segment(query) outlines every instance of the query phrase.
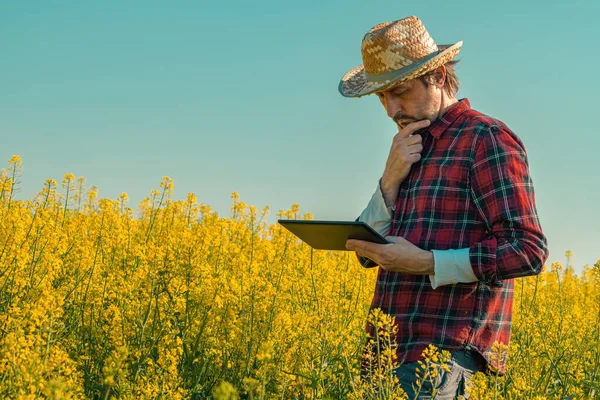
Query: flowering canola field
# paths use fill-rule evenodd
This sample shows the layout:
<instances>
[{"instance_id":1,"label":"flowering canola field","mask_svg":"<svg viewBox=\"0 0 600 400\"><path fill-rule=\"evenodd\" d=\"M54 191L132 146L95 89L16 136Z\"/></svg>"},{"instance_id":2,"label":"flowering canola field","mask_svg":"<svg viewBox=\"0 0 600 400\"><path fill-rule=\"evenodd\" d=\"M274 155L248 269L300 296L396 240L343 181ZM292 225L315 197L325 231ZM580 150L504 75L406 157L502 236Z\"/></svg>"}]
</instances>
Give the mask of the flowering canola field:
<instances>
[{"instance_id":1,"label":"flowering canola field","mask_svg":"<svg viewBox=\"0 0 600 400\"><path fill-rule=\"evenodd\" d=\"M313 251L277 224L267 224L268 207L259 212L233 194L230 215L222 217L190 193L185 200L173 200L173 181L166 176L135 211L128 206L126 193L115 200L98 197L97 187L85 188L85 180L66 173L60 185L50 178L32 200L16 200L22 159L15 155L0 175L0 397L24 399L44 398L219 399L338 399L405 398L389 372L394 366L393 320L378 312L368 313L377 270L362 268L351 252ZM499 343L496 347L498 357L509 357L508 372L501 377L476 374L470 399L577 399L600 398L600 261L592 267L585 266L580 276L556 261L538 276L516 280L512 336L509 348ZM421 385L433 379L444 369L448 353L432 347L424 355ZM379 352L365 356L370 366L368 376L360 377L359 368L364 341L376 342ZM294 204L290 210L278 212L277 217L312 219ZM365 338L366 320L380 327L377 338Z\"/></svg>"}]
</instances>

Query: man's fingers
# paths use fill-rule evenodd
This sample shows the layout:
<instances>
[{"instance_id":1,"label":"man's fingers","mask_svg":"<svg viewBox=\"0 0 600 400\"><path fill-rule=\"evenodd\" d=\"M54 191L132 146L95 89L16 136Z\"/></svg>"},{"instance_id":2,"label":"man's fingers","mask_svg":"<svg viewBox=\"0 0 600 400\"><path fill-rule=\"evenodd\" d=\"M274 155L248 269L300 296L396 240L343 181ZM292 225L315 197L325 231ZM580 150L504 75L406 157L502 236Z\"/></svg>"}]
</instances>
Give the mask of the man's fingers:
<instances>
[{"instance_id":1,"label":"man's fingers","mask_svg":"<svg viewBox=\"0 0 600 400\"><path fill-rule=\"evenodd\" d=\"M346 243L346 247L348 250L352 250L375 261L373 257L377 258L379 254L379 248L380 244L377 244L366 241L352 239L348 239Z\"/></svg>"},{"instance_id":2,"label":"man's fingers","mask_svg":"<svg viewBox=\"0 0 600 400\"><path fill-rule=\"evenodd\" d=\"M408 139L407 137L406 143L410 145L419 144L423 143L422 142L422 135L418 134L413 134L415 135L411 135Z\"/></svg>"},{"instance_id":3,"label":"man's fingers","mask_svg":"<svg viewBox=\"0 0 600 400\"><path fill-rule=\"evenodd\" d=\"M407 148L409 152L409 154L418 153L420 153L423 149L423 147L421 143L416 143L418 144L409 145Z\"/></svg>"},{"instance_id":4,"label":"man's fingers","mask_svg":"<svg viewBox=\"0 0 600 400\"><path fill-rule=\"evenodd\" d=\"M399 135L403 137L408 137L417 130L420 129L428 127L430 125L431 121L427 120L420 120L422 121L418 121L408 124L398 132L398 136Z\"/></svg>"},{"instance_id":5,"label":"man's fingers","mask_svg":"<svg viewBox=\"0 0 600 400\"><path fill-rule=\"evenodd\" d=\"M366 241L354 239L348 239L346 242L346 247L348 250L363 251L370 251L374 250L374 246L376 246L376 244Z\"/></svg>"}]
</instances>

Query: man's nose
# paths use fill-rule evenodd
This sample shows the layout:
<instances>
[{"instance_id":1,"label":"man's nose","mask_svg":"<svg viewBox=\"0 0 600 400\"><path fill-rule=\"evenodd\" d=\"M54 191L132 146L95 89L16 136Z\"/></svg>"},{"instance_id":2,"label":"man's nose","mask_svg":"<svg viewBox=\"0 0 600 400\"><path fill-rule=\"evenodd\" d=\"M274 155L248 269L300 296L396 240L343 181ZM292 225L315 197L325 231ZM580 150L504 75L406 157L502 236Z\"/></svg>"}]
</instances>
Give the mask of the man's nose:
<instances>
[{"instance_id":1,"label":"man's nose","mask_svg":"<svg viewBox=\"0 0 600 400\"><path fill-rule=\"evenodd\" d=\"M394 101L391 101L391 99L387 99L384 103L386 111L388 116L393 119L395 115L396 115L403 110L402 109L399 103Z\"/></svg>"}]
</instances>

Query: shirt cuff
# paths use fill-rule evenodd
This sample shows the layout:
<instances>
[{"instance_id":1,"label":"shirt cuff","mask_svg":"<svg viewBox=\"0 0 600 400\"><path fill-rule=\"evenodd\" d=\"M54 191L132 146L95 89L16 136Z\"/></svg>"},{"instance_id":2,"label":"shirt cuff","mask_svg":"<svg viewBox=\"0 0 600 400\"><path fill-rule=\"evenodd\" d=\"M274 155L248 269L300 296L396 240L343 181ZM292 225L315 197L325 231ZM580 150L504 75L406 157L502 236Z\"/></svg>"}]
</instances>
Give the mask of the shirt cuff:
<instances>
[{"instance_id":1,"label":"shirt cuff","mask_svg":"<svg viewBox=\"0 0 600 400\"><path fill-rule=\"evenodd\" d=\"M472 269L469 257L469 248L462 249L438 250L432 250L434 257L434 275L429 276L433 290L440 286L459 283L470 283L478 280Z\"/></svg>"},{"instance_id":2,"label":"shirt cuff","mask_svg":"<svg viewBox=\"0 0 600 400\"><path fill-rule=\"evenodd\" d=\"M393 215L394 206L387 207L380 186L380 182L378 182L377 188L368 204L359 217L358 220L366 223L370 226L377 232L384 237L388 235Z\"/></svg>"}]
</instances>

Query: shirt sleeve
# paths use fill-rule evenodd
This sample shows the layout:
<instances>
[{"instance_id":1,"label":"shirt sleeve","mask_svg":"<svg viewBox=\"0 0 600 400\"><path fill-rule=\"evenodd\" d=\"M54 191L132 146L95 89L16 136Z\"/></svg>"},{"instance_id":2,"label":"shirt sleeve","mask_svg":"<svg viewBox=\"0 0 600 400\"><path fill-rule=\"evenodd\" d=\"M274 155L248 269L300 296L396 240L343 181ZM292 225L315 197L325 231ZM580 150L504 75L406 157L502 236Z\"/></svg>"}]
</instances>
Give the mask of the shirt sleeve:
<instances>
[{"instance_id":1,"label":"shirt sleeve","mask_svg":"<svg viewBox=\"0 0 600 400\"><path fill-rule=\"evenodd\" d=\"M388 235L391 224L395 206L386 207L381 187L381 178L373 195L367 206L356 220L367 223L367 224L384 237ZM367 257L362 257L355 253L358 260L361 265L366 268L372 268L379 265Z\"/></svg>"},{"instance_id":2,"label":"shirt sleeve","mask_svg":"<svg viewBox=\"0 0 600 400\"><path fill-rule=\"evenodd\" d=\"M479 280L501 286L501 280L540 274L548 255L547 240L542 231L537 213L533 183L530 176L527 155L523 144L517 136L505 126L492 126L480 140L476 150L473 166L470 173L472 200L487 228L487 234L482 240L471 245L469 255L473 271Z\"/></svg>"},{"instance_id":3,"label":"shirt sleeve","mask_svg":"<svg viewBox=\"0 0 600 400\"><path fill-rule=\"evenodd\" d=\"M472 269L469 256L469 248L462 248L464 249L432 250L434 257L434 275L429 275L430 280L433 290L440 286L459 283L469 283L479 281Z\"/></svg>"},{"instance_id":4,"label":"shirt sleeve","mask_svg":"<svg viewBox=\"0 0 600 400\"><path fill-rule=\"evenodd\" d=\"M393 206L387 208L381 189L380 180L375 191L367 206L358 218L357 221L361 221L366 223L382 236L388 236L393 215Z\"/></svg>"}]
</instances>

